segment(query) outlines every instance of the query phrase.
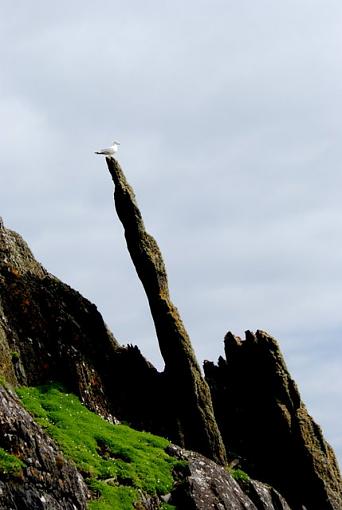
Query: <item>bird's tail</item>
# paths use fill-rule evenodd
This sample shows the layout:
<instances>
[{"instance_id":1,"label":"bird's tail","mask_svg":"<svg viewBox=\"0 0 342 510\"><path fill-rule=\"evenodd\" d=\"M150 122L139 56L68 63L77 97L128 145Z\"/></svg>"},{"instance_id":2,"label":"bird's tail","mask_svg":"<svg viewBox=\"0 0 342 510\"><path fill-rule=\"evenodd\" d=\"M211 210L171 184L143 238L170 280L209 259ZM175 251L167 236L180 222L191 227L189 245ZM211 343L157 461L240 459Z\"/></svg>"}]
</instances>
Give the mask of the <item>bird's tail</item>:
<instances>
[{"instance_id":1,"label":"bird's tail","mask_svg":"<svg viewBox=\"0 0 342 510\"><path fill-rule=\"evenodd\" d=\"M95 154L101 154L101 152L97 151L95 151Z\"/></svg>"}]
</instances>

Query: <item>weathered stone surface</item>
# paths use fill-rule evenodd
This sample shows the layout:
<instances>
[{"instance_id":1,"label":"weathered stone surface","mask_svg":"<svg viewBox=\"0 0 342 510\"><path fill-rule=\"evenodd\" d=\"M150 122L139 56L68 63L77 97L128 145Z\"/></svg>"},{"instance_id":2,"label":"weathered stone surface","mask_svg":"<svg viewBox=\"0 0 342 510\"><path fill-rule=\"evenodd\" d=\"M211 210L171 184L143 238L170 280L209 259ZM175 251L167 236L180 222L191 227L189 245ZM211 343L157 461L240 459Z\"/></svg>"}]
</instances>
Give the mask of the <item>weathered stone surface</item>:
<instances>
[{"instance_id":1,"label":"weathered stone surface","mask_svg":"<svg viewBox=\"0 0 342 510\"><path fill-rule=\"evenodd\" d=\"M138 275L144 287L149 303L161 352L165 363L165 376L167 380L168 391L166 398L172 411L174 429L171 436L178 443L200 452L222 464L225 460L225 451L219 431L214 417L209 389L202 376L188 335L182 322L178 311L171 301L169 294L167 275L161 253L155 239L146 232L141 213L136 202L134 192L128 183L120 166L117 161L111 158L105 158L115 186L114 198L117 213L124 227L127 246Z\"/></svg>"},{"instance_id":2,"label":"weathered stone surface","mask_svg":"<svg viewBox=\"0 0 342 510\"><path fill-rule=\"evenodd\" d=\"M15 396L10 390L0 387L0 447L23 461L25 465L20 472L13 475L4 474L0 472L0 510L86 510L88 495L87 488L81 476L74 466L65 459L54 443L34 421L28 413L23 409Z\"/></svg>"},{"instance_id":3,"label":"weathered stone surface","mask_svg":"<svg viewBox=\"0 0 342 510\"><path fill-rule=\"evenodd\" d=\"M229 447L231 457L239 459L241 468L253 477L274 486L286 499L293 510L300 510L304 507L308 510L342 510L342 494L341 479L338 467L333 451L324 439L320 428L309 415L300 397L298 390L287 369L276 340L263 331L257 331L255 335L247 331L245 342L228 332L225 339L225 347L226 359L220 358L217 366L209 362L204 365L205 374L211 390L216 417L225 442Z\"/></svg>"},{"instance_id":4,"label":"weathered stone surface","mask_svg":"<svg viewBox=\"0 0 342 510\"><path fill-rule=\"evenodd\" d=\"M252 480L247 485L255 488L253 500L244 492L240 486L224 468L195 452L187 451L173 445L168 448L168 453L188 463L186 469L179 474L179 480L171 496L170 503L176 505L177 510L291 510L284 499L278 494L274 492L276 497L272 496L272 489L259 482Z\"/></svg>"},{"instance_id":5,"label":"weathered stone surface","mask_svg":"<svg viewBox=\"0 0 342 510\"><path fill-rule=\"evenodd\" d=\"M267 510L273 508L276 510L291 510L291 509L285 500L275 489L256 480L251 479L247 481L240 481L238 482L245 495L247 495L250 499L256 506L258 510Z\"/></svg>"}]
</instances>

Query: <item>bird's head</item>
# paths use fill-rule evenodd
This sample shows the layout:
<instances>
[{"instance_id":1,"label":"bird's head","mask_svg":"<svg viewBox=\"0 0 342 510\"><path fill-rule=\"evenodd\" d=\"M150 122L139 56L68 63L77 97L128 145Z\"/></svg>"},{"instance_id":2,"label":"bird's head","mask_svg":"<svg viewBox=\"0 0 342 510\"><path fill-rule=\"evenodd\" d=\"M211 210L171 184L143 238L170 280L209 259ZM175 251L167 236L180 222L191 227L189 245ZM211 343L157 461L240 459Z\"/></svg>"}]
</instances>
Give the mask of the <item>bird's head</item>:
<instances>
[{"instance_id":1,"label":"bird's head","mask_svg":"<svg viewBox=\"0 0 342 510\"><path fill-rule=\"evenodd\" d=\"M120 145L120 142L114 140L113 142L113 146L116 145Z\"/></svg>"}]
</instances>

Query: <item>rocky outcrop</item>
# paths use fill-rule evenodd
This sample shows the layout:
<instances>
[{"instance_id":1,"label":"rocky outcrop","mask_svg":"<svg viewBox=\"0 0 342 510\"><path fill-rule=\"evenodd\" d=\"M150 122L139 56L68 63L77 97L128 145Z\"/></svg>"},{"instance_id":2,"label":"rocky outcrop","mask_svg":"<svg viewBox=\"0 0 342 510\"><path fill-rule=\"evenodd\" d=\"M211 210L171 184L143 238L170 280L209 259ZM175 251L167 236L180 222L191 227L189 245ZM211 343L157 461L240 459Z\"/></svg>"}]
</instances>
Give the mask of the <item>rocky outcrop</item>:
<instances>
[{"instance_id":1,"label":"rocky outcrop","mask_svg":"<svg viewBox=\"0 0 342 510\"><path fill-rule=\"evenodd\" d=\"M170 407L173 427L172 438L178 443L190 449L196 450L221 463L225 462L225 451L220 434L214 417L211 399L209 390L202 376L188 335L182 322L178 311L171 301L169 294L167 275L161 253L155 239L146 232L142 217L136 202L134 192L128 183L120 166L117 161L111 158L105 158L115 186L114 199L117 212L124 228L127 246L138 275L145 289L154 323L161 353L165 362L166 398Z\"/></svg>"},{"instance_id":2,"label":"rocky outcrop","mask_svg":"<svg viewBox=\"0 0 342 510\"><path fill-rule=\"evenodd\" d=\"M204 364L205 375L211 390L216 417L225 442L229 445L231 457L239 460L239 465L252 477L267 483L278 489L288 502L293 510L342 510L342 494L341 479L338 467L333 451L324 439L320 428L309 415L300 397L298 390L287 369L276 340L263 331L257 331L255 335L248 331L244 341L228 332L225 339L225 351L226 359L220 358L217 366L210 362Z\"/></svg>"},{"instance_id":3,"label":"rocky outcrop","mask_svg":"<svg viewBox=\"0 0 342 510\"><path fill-rule=\"evenodd\" d=\"M47 435L33 420L29 414L23 409L15 396L11 391L0 386L0 448L22 461L21 466L16 472L8 472L0 467L0 510L86 510L89 494L88 490L81 476L72 463L67 461L51 439Z\"/></svg>"},{"instance_id":4,"label":"rocky outcrop","mask_svg":"<svg viewBox=\"0 0 342 510\"><path fill-rule=\"evenodd\" d=\"M122 347L107 328L95 305L45 270L35 259L26 243L18 233L5 228L1 220L0 227L0 375L13 385L40 385L52 381L60 382L70 391L76 393L90 409L113 420L127 421L134 427L172 438L182 437L182 429L174 418L172 407L167 397L168 387L166 374L158 372L142 355L136 346Z\"/></svg>"},{"instance_id":5,"label":"rocky outcrop","mask_svg":"<svg viewBox=\"0 0 342 510\"><path fill-rule=\"evenodd\" d=\"M139 271L148 276L145 284L151 294L150 303L155 315L164 314L165 323L156 317L161 346L167 369L161 374L144 357L136 346L121 347L108 330L95 306L77 292L47 272L34 258L27 245L19 235L0 224L0 377L13 384L38 385L52 380L60 382L69 390L77 394L90 409L112 420L116 418L129 422L132 426L162 435L223 462L223 453L217 429L217 421L231 459L252 477L272 486L275 490L253 480L244 483L242 491L255 508L287 508L277 490L286 498L292 510L342 510L340 474L333 452L324 439L321 430L309 416L301 400L296 386L288 372L276 341L264 332L247 333L245 342L228 333L225 340L226 359L221 357L217 366L209 362L205 362L205 374L210 387L215 413L215 421L191 346L177 312L169 299L166 274L156 242L143 230L143 224L132 193L125 181L119 182L120 194L128 193L128 198L116 196L117 206L130 222L128 237L136 235L142 244L130 248L135 257L140 257ZM22 457L31 470L25 471L25 485L15 477L8 485L8 478L0 477L0 502L4 501L4 508L25 508L8 499L24 488L30 498L31 485L37 485L37 492L26 508L41 508L50 489L45 485L39 485L40 474ZM196 487L196 471L189 470L182 490L188 486L186 497L179 487L177 497L201 503L200 487ZM14 397L4 392L6 412L0 409L0 418L7 424L12 411L16 417L23 416ZM1 423L0 448L18 454L12 438L2 435L7 429ZM205 486L224 495L226 485L218 486L208 470ZM145 495L145 508L155 508L159 501ZM26 431L16 427L17 441L25 443ZM212 501L221 509L229 503L218 496ZM122 206L127 200L128 213ZM51 493L56 493L52 480ZM39 436L44 444L46 436Z\"/></svg>"},{"instance_id":6,"label":"rocky outcrop","mask_svg":"<svg viewBox=\"0 0 342 510\"><path fill-rule=\"evenodd\" d=\"M259 482L251 480L245 482L252 497L248 495L224 468L195 452L187 451L172 445L168 449L169 454L187 462L186 467L178 472L178 481L168 502L175 505L178 510L207 510L211 509L230 510L291 510L282 496L273 489Z\"/></svg>"}]
</instances>

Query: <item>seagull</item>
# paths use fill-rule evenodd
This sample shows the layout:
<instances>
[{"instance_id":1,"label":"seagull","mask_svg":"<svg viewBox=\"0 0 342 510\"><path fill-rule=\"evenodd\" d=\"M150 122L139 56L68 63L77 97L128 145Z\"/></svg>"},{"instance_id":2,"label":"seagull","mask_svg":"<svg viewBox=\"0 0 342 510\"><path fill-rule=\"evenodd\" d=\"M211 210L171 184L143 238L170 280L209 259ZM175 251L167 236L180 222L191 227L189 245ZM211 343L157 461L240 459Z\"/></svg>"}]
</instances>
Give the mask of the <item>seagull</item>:
<instances>
[{"instance_id":1,"label":"seagull","mask_svg":"<svg viewBox=\"0 0 342 510\"><path fill-rule=\"evenodd\" d=\"M108 148L97 151L95 151L95 154L103 155L107 157L114 157L115 154L118 150L120 144L121 143L117 141L113 141L112 146Z\"/></svg>"}]
</instances>

